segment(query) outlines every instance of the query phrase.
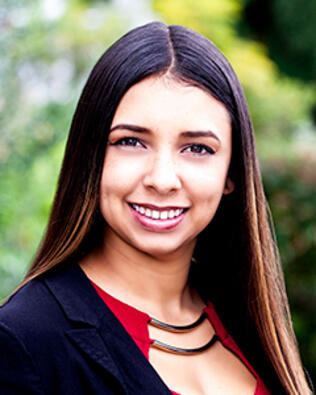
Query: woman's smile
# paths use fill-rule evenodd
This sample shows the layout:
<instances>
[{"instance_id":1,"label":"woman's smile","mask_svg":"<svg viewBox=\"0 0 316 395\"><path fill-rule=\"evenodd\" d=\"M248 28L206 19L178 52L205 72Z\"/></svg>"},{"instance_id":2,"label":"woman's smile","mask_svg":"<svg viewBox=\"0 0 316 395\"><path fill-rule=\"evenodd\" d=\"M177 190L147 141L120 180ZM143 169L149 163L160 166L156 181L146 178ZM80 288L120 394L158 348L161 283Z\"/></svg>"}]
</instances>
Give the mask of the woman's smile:
<instances>
[{"instance_id":1,"label":"woman's smile","mask_svg":"<svg viewBox=\"0 0 316 395\"><path fill-rule=\"evenodd\" d=\"M183 221L185 214L189 208L174 207L170 208L166 207L159 207L145 204L141 205L135 204L130 204L131 211L136 221L146 228L153 231L166 231L171 229L175 227Z\"/></svg>"},{"instance_id":2,"label":"woman's smile","mask_svg":"<svg viewBox=\"0 0 316 395\"><path fill-rule=\"evenodd\" d=\"M148 254L168 254L194 243L198 234L205 228L212 219L223 195L233 190L233 184L227 176L231 154L231 123L229 115L224 105L199 88L183 84L167 78L151 77L140 82L130 88L119 103L111 125L105 157L100 189L100 208L108 226L123 249L125 244Z\"/></svg>"}]
</instances>

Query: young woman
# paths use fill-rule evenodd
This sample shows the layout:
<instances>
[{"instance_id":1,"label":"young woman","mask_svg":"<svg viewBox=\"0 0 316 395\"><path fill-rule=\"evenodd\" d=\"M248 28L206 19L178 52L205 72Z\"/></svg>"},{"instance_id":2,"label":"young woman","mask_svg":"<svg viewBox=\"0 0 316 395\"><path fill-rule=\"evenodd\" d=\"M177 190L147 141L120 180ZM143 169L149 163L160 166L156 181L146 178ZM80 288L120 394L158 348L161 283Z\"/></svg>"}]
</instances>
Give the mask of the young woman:
<instances>
[{"instance_id":1,"label":"young woman","mask_svg":"<svg viewBox=\"0 0 316 395\"><path fill-rule=\"evenodd\" d=\"M130 31L107 50L93 69L80 98L72 123L56 195L46 233L37 255L23 281L0 310L0 394L171 394L290 394L311 394L305 378L293 331L280 263L262 185L248 109L240 84L229 63L214 45L201 35L185 27L151 23Z\"/></svg>"}]
</instances>

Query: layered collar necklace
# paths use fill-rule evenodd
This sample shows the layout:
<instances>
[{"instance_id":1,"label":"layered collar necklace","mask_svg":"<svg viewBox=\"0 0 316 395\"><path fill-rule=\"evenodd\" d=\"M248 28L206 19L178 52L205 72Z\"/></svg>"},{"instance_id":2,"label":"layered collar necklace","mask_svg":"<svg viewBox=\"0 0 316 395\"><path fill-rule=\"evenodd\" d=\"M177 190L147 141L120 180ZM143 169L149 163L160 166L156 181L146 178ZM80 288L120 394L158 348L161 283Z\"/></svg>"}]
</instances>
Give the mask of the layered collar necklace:
<instances>
[{"instance_id":1,"label":"layered collar necklace","mask_svg":"<svg viewBox=\"0 0 316 395\"><path fill-rule=\"evenodd\" d=\"M180 355L194 355L199 353L211 347L219 338L216 332L209 341L204 345L200 347L194 348L181 348L171 345L167 344L155 339L151 345L153 347L161 350L167 352ZM189 332L203 323L203 321L207 318L207 314L203 311L199 318L194 322L188 325L182 326L176 326L171 324L165 323L154 318L150 318L149 325L150 325L165 331L176 333L182 333Z\"/></svg>"}]
</instances>

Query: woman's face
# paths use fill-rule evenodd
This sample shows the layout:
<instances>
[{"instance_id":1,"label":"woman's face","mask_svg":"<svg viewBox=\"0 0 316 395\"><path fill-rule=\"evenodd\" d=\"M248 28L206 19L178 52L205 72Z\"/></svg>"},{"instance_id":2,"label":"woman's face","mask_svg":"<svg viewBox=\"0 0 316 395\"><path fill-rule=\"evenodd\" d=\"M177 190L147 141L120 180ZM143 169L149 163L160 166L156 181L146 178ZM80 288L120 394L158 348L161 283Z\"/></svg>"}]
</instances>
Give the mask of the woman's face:
<instances>
[{"instance_id":1,"label":"woman's face","mask_svg":"<svg viewBox=\"0 0 316 395\"><path fill-rule=\"evenodd\" d=\"M223 104L199 88L185 85L164 77L151 77L132 86L122 98L114 116L110 131L100 187L100 208L112 234L122 247L133 248L153 256L166 256L187 248L193 250L198 235L213 218L223 194L231 193L233 185L227 176L231 155L231 124L229 115Z\"/></svg>"}]
</instances>

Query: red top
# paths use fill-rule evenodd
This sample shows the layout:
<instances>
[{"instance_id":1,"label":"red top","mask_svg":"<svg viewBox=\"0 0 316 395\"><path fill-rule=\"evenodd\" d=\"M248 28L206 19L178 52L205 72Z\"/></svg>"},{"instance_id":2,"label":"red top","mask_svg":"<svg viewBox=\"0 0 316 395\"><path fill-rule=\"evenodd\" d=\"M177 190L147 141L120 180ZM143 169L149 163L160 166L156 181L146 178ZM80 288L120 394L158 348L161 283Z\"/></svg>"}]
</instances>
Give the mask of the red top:
<instances>
[{"instance_id":1,"label":"red top","mask_svg":"<svg viewBox=\"0 0 316 395\"><path fill-rule=\"evenodd\" d=\"M148 314L144 313L129 305L115 298L104 291L93 282L91 282L99 295L118 319L148 360L149 358L149 351L150 345L154 340L149 337L148 324L151 318ZM249 363L233 339L225 329L218 316L211 302L208 302L207 306L203 309L207 314L209 320L224 346L238 356L244 363L257 380L256 390L255 390L254 395L271 395L263 383L258 375ZM175 395L181 395L174 391L170 392Z\"/></svg>"}]
</instances>

